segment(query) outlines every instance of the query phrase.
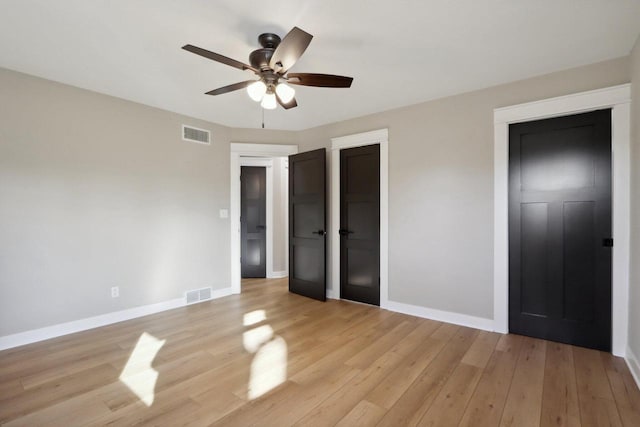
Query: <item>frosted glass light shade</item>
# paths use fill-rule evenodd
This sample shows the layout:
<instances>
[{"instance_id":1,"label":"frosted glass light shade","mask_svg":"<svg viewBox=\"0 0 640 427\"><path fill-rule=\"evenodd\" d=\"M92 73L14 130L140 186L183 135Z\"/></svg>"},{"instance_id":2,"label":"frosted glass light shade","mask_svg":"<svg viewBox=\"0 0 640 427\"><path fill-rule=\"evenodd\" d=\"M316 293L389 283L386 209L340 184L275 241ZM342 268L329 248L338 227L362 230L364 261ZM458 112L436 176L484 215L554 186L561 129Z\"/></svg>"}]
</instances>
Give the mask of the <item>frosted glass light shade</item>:
<instances>
[{"instance_id":1,"label":"frosted glass light shade","mask_svg":"<svg viewBox=\"0 0 640 427\"><path fill-rule=\"evenodd\" d=\"M290 102L293 98L295 95L295 90L291 87L283 83L279 83L276 87L276 92L281 101L286 104Z\"/></svg>"},{"instance_id":2,"label":"frosted glass light shade","mask_svg":"<svg viewBox=\"0 0 640 427\"><path fill-rule=\"evenodd\" d=\"M277 105L276 97L274 93L266 93L262 99L261 106L265 109L274 109L278 106Z\"/></svg>"},{"instance_id":3,"label":"frosted glass light shade","mask_svg":"<svg viewBox=\"0 0 640 427\"><path fill-rule=\"evenodd\" d=\"M256 102L260 102L265 94L267 89L266 84L261 81L257 81L250 84L247 88L247 92L250 97Z\"/></svg>"}]
</instances>

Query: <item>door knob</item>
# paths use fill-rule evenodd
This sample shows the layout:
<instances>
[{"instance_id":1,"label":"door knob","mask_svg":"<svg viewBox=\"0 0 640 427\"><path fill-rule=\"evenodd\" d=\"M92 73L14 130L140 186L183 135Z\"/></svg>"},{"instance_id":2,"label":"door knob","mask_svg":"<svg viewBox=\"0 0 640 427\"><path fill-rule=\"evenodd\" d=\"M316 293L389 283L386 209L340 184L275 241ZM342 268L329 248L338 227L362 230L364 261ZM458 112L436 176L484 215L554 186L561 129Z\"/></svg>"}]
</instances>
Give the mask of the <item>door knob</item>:
<instances>
[{"instance_id":1,"label":"door knob","mask_svg":"<svg viewBox=\"0 0 640 427\"><path fill-rule=\"evenodd\" d=\"M259 229L264 229L267 228L263 225L257 225L256 228Z\"/></svg>"},{"instance_id":2,"label":"door knob","mask_svg":"<svg viewBox=\"0 0 640 427\"><path fill-rule=\"evenodd\" d=\"M327 233L323 230L319 230L317 231L313 231L312 234L317 234L321 236L327 235L325 234Z\"/></svg>"},{"instance_id":3,"label":"door knob","mask_svg":"<svg viewBox=\"0 0 640 427\"><path fill-rule=\"evenodd\" d=\"M340 229L339 232L340 235L343 236L347 236L348 234L352 234L355 232L343 229Z\"/></svg>"}]
</instances>

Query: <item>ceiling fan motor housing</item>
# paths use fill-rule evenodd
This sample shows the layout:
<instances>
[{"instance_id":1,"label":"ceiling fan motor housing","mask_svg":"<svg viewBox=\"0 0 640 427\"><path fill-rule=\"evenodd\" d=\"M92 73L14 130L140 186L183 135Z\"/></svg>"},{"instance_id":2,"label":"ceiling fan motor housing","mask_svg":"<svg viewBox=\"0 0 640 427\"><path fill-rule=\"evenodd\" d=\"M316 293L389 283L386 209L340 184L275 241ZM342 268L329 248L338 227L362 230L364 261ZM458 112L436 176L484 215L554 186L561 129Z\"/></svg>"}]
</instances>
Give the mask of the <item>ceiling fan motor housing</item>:
<instances>
[{"instance_id":1,"label":"ceiling fan motor housing","mask_svg":"<svg viewBox=\"0 0 640 427\"><path fill-rule=\"evenodd\" d=\"M253 67L264 71L271 70L269 64L275 50L281 42L281 38L277 35L272 33L263 33L258 37L258 41L262 47L251 52L249 59L250 63Z\"/></svg>"}]
</instances>

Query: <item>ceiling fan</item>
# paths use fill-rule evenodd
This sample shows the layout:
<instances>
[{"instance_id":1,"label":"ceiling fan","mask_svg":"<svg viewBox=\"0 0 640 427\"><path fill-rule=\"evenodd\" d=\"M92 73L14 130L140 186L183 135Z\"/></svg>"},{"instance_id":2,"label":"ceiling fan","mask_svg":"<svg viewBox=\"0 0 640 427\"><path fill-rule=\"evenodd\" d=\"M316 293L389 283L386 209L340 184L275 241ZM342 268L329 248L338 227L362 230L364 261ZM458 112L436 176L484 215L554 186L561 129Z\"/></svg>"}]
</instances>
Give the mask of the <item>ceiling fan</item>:
<instances>
[{"instance_id":1,"label":"ceiling fan","mask_svg":"<svg viewBox=\"0 0 640 427\"><path fill-rule=\"evenodd\" d=\"M296 26L282 39L274 33L263 33L257 38L262 47L251 52L249 59L250 65L204 49L188 44L181 48L185 50L215 61L243 70L250 70L258 76L259 80L249 80L232 84L205 93L209 95L218 95L245 88L252 99L257 102L261 102L261 106L266 109L275 109L279 103L285 109L296 107L295 90L287 84L307 86L338 88L349 88L354 78L336 75L307 73L289 73L288 70L294 65L304 52L314 37Z\"/></svg>"}]
</instances>

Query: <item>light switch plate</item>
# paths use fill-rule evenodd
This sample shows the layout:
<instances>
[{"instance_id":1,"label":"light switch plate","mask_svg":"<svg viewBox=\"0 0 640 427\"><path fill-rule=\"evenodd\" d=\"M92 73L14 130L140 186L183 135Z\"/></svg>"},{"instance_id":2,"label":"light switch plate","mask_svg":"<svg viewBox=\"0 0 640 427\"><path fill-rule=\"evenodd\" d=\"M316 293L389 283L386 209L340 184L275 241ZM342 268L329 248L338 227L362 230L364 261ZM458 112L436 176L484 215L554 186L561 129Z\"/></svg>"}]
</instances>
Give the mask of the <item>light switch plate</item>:
<instances>
[{"instance_id":1,"label":"light switch plate","mask_svg":"<svg viewBox=\"0 0 640 427\"><path fill-rule=\"evenodd\" d=\"M219 213L220 218L228 218L229 214L228 209L221 209L220 208Z\"/></svg>"}]
</instances>

